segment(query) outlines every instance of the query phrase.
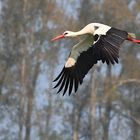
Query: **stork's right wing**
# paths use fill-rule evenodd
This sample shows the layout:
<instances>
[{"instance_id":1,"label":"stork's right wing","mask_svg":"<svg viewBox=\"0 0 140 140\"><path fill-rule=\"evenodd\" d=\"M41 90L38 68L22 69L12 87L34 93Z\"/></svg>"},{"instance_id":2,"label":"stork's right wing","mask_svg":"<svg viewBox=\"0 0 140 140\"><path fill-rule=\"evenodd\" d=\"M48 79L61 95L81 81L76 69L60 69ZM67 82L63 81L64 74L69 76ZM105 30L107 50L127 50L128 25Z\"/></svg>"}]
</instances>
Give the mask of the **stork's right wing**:
<instances>
[{"instance_id":1,"label":"stork's right wing","mask_svg":"<svg viewBox=\"0 0 140 140\"><path fill-rule=\"evenodd\" d=\"M120 30L115 28L111 28L106 34L107 35L99 35L97 40L98 40L93 46L93 50L97 53L94 53L95 57L99 60L102 60L103 64L105 61L108 65L110 64L114 64L115 62L118 63L119 53L119 49L121 44L127 39L128 33L125 31Z\"/></svg>"}]
</instances>

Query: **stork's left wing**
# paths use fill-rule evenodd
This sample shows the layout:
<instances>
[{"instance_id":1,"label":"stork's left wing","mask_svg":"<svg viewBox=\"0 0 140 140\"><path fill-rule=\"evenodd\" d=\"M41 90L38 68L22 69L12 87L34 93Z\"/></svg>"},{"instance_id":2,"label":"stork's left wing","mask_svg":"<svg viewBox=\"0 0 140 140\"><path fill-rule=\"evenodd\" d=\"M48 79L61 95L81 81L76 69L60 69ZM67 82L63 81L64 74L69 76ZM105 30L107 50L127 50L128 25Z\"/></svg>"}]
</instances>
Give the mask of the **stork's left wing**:
<instances>
[{"instance_id":1,"label":"stork's left wing","mask_svg":"<svg viewBox=\"0 0 140 140\"><path fill-rule=\"evenodd\" d=\"M53 82L58 81L55 87L54 88L58 87L59 85L60 87L57 93L59 93L63 88L64 92L63 90L63 95L65 94L69 87L69 96L71 93L73 88L75 89L75 93L77 91L79 84L82 84L83 80L83 79L88 72L95 63L97 63L97 59L95 58L94 60L93 56L94 57L92 53L93 53L93 49L91 46L88 50L81 53L76 62L73 66L69 67L64 66L64 67L61 72L58 76Z\"/></svg>"},{"instance_id":2,"label":"stork's left wing","mask_svg":"<svg viewBox=\"0 0 140 140\"><path fill-rule=\"evenodd\" d=\"M65 94L69 88L69 95L70 95L74 87L75 93L77 90L80 83L81 85L85 76L92 67L95 64L100 60L102 60L103 64L105 62L108 64L114 64L115 62L118 63L119 54L119 50L120 46L122 43L127 37L127 32L123 31L113 28L112 28L105 34L107 35L96 35L95 38L96 39L95 44L91 45L91 37L89 40L89 38L84 41L80 43L72 49L72 51L64 67L61 72L58 76L54 81L55 82L57 81L55 88L59 86L58 94L62 89L63 91L63 95L65 95ZM81 45L84 45L88 47L84 47ZM73 53L75 49L75 54L73 54ZM93 37L92 39L92 44L93 42Z\"/></svg>"}]
</instances>

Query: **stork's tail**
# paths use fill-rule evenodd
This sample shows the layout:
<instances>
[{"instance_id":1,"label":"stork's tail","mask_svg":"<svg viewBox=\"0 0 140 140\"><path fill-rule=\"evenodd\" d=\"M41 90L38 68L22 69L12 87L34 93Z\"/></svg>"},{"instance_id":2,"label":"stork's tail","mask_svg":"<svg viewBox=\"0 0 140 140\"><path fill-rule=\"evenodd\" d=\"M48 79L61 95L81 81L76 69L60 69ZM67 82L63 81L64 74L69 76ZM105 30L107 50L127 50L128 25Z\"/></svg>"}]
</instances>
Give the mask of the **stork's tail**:
<instances>
[{"instance_id":1,"label":"stork's tail","mask_svg":"<svg viewBox=\"0 0 140 140\"><path fill-rule=\"evenodd\" d=\"M132 42L140 44L140 40L138 40L136 39L136 35L133 33L128 33L127 41L128 40Z\"/></svg>"}]
</instances>

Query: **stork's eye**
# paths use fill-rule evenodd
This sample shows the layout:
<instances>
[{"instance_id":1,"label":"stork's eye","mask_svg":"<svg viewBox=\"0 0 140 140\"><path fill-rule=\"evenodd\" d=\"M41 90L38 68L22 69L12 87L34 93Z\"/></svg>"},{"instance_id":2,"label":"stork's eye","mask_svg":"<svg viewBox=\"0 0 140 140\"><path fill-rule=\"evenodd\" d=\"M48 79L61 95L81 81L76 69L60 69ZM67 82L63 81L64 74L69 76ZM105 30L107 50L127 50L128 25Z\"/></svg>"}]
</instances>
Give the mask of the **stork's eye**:
<instances>
[{"instance_id":1,"label":"stork's eye","mask_svg":"<svg viewBox=\"0 0 140 140\"><path fill-rule=\"evenodd\" d=\"M64 35L67 35L69 33L65 32Z\"/></svg>"}]
</instances>

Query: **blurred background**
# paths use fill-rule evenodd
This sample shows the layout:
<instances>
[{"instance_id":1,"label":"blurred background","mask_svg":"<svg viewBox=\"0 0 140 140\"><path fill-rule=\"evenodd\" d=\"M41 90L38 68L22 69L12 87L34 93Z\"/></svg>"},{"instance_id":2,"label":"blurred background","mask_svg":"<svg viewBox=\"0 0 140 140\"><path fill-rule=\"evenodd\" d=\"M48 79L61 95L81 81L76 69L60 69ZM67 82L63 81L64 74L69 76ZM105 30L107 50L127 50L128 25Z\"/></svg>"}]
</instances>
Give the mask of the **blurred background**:
<instances>
[{"instance_id":1,"label":"blurred background","mask_svg":"<svg viewBox=\"0 0 140 140\"><path fill-rule=\"evenodd\" d=\"M140 140L140 45L128 42L124 42L120 50L120 58L119 63L112 66L108 66L99 62L95 69L90 70L83 83L76 94L74 92L71 96L65 95L64 97L60 94L56 94L56 90L52 88L54 86L52 82L61 70L67 58L72 47L78 40L65 39L57 42L52 43L50 40L57 35L67 30L78 31L90 22L99 22L131 32L135 32L140 40L140 0L66 0L0 0L0 140Z\"/></svg>"}]
</instances>

